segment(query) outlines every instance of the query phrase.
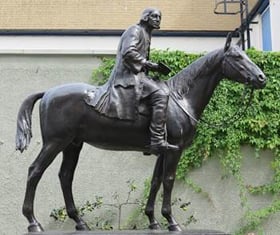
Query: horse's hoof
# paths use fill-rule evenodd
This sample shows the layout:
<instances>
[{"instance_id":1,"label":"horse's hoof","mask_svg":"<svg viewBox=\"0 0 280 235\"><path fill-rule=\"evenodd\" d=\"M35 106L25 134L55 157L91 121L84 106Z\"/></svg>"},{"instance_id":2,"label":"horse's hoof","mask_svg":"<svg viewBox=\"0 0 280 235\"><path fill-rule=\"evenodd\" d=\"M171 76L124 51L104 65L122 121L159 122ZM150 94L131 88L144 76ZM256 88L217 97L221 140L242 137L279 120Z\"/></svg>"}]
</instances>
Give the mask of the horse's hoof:
<instances>
[{"instance_id":1,"label":"horse's hoof","mask_svg":"<svg viewBox=\"0 0 280 235\"><path fill-rule=\"evenodd\" d=\"M153 222L155 223L151 223L149 226L149 229L154 230L160 230L161 228L158 222Z\"/></svg>"},{"instance_id":2,"label":"horse's hoof","mask_svg":"<svg viewBox=\"0 0 280 235\"><path fill-rule=\"evenodd\" d=\"M171 232L182 232L182 230L180 226L178 225L180 224L172 224L168 226L168 230Z\"/></svg>"},{"instance_id":3,"label":"horse's hoof","mask_svg":"<svg viewBox=\"0 0 280 235\"><path fill-rule=\"evenodd\" d=\"M90 229L86 223L80 223L82 224L77 224L76 226L76 230L79 231L90 231Z\"/></svg>"},{"instance_id":4,"label":"horse's hoof","mask_svg":"<svg viewBox=\"0 0 280 235\"><path fill-rule=\"evenodd\" d=\"M44 230L42 226L38 223L32 223L34 224L30 224L28 227L28 232L43 232Z\"/></svg>"}]
</instances>

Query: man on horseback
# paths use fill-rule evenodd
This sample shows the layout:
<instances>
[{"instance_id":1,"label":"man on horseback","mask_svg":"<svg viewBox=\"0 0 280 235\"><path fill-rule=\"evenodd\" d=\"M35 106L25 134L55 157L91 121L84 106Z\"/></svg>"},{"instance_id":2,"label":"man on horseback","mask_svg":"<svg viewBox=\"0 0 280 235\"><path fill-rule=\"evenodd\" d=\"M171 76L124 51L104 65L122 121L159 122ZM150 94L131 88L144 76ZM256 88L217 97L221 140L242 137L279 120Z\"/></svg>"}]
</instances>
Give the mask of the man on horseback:
<instances>
[{"instance_id":1,"label":"man on horseback","mask_svg":"<svg viewBox=\"0 0 280 235\"><path fill-rule=\"evenodd\" d=\"M138 108L140 99L148 98L151 108L152 116L149 129L151 137L150 148L151 153L157 154L167 149L174 150L178 150L178 146L169 144L165 139L165 135L166 113L169 96L169 92L164 90L158 86L157 82L148 77L149 70L161 72L161 65L151 62L149 59L151 35L152 31L160 28L161 16L161 12L154 8L146 8L143 12L139 23L130 27L122 34L119 45L116 58L116 63L112 72L109 80L97 93L99 97L95 105L96 109L107 116L125 120L136 120L138 113Z\"/></svg>"}]
</instances>

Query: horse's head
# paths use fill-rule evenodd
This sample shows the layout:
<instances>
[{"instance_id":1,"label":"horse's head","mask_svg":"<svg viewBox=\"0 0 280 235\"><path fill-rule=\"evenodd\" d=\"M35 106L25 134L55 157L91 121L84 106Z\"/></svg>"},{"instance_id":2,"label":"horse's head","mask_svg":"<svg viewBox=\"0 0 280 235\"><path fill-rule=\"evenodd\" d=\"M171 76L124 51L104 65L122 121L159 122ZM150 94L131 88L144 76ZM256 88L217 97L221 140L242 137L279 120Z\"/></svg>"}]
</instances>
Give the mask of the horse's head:
<instances>
[{"instance_id":1,"label":"horse's head","mask_svg":"<svg viewBox=\"0 0 280 235\"><path fill-rule=\"evenodd\" d=\"M225 44L224 52L225 52L223 60L223 74L228 78L235 81L252 86L253 88L260 89L264 88L266 83L266 78L264 74L261 70L256 64L252 62L245 52L240 49L238 45L230 46L229 38Z\"/></svg>"}]
</instances>

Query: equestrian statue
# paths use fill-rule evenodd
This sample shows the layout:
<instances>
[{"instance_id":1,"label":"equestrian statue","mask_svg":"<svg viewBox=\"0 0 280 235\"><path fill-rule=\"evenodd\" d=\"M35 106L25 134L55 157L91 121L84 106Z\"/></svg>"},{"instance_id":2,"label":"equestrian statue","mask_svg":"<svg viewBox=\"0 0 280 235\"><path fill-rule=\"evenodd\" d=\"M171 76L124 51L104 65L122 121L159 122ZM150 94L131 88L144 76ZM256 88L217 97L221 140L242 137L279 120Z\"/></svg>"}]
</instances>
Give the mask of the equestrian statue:
<instances>
[{"instance_id":1,"label":"equestrian statue","mask_svg":"<svg viewBox=\"0 0 280 235\"><path fill-rule=\"evenodd\" d=\"M151 33L153 29L160 29L161 12L153 8L148 8L143 12L139 23L128 28L121 37L116 59L116 64L107 83L99 87L81 83L66 84L54 87L46 91L33 94L26 98L21 105L17 118L16 149L22 152L28 147L32 137L31 126L33 106L41 98L39 110L42 141L42 147L40 152L29 168L25 196L22 210L29 223L28 232L39 232L44 230L34 215L34 200L37 186L43 174L59 153L64 153L59 175L68 216L75 221L77 230L89 230L88 226L78 213L74 201L72 191L72 182L81 149L84 143L107 150L129 150L152 154L157 156L145 212L149 220L149 229L160 229L159 224L154 215L154 208L156 196L161 184L163 185L162 215L167 219L169 231L181 231L180 225L176 222L171 209L171 196L176 173L176 169L183 150L191 145L195 135L197 123L220 81L225 78L258 89L264 88L266 83L266 77L257 65L253 63L243 51L236 45L231 45L231 35L229 35L224 47L213 51L200 58L168 80L164 81L155 81L149 77L148 71L156 71L160 73L169 73L168 68L162 64L150 61L149 56Z\"/></svg>"}]
</instances>

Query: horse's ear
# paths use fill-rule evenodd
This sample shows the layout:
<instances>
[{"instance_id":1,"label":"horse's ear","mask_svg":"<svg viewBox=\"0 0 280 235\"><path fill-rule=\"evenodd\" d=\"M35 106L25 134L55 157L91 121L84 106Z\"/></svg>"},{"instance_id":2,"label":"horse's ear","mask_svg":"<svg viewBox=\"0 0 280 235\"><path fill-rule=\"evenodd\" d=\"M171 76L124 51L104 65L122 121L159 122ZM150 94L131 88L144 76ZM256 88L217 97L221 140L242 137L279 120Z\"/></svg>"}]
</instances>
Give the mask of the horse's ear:
<instances>
[{"instance_id":1,"label":"horse's ear","mask_svg":"<svg viewBox=\"0 0 280 235\"><path fill-rule=\"evenodd\" d=\"M224 50L225 53L229 48L231 46L232 36L232 32L228 33L225 45Z\"/></svg>"},{"instance_id":2,"label":"horse's ear","mask_svg":"<svg viewBox=\"0 0 280 235\"><path fill-rule=\"evenodd\" d=\"M241 47L242 43L242 39L240 38L236 43L237 46L240 47Z\"/></svg>"}]
</instances>

